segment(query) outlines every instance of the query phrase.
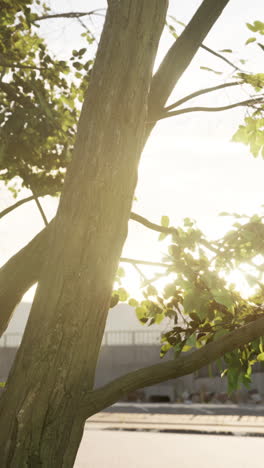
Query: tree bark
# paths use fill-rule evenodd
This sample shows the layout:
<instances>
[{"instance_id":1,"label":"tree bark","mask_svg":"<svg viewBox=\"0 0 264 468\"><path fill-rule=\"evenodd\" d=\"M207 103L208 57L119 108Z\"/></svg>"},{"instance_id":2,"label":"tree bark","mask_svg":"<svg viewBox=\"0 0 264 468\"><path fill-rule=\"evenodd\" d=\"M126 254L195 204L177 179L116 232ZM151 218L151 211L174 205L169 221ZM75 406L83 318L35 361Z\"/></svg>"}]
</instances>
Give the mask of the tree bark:
<instances>
[{"instance_id":1,"label":"tree bark","mask_svg":"<svg viewBox=\"0 0 264 468\"><path fill-rule=\"evenodd\" d=\"M204 0L194 16L182 34L175 42L169 50L152 80L149 101L148 117L147 118L148 124L144 139L146 141L157 120L160 116L161 109L164 107L171 91L181 77L199 48L203 40L230 0L218 0L214 2L214 9L211 0ZM43 229L41 237L33 239L24 249L13 256L8 263L8 268L3 267L0 271L0 312L4 314L4 318L0 317L0 332L5 329L12 315L13 309L17 303L15 298L22 298L23 294L27 291L32 284L32 278L34 275L35 283L38 279L38 273L42 267L42 263L46 255L45 251L47 239L47 234ZM14 272L18 263L23 280L16 281L17 276L15 274L12 282L12 268ZM15 300L10 302L9 292L12 288ZM28 262L29 259L32 259L33 266ZM23 257L24 259L24 269L23 266ZM6 282L8 286L6 289Z\"/></svg>"},{"instance_id":2,"label":"tree bark","mask_svg":"<svg viewBox=\"0 0 264 468\"><path fill-rule=\"evenodd\" d=\"M48 239L48 256L43 266L35 299L22 342L1 401L0 459L3 466L10 468L25 467L72 467L80 442L86 415L82 410L82 401L93 386L94 374L109 305L113 280L127 233L127 228L137 177L137 169L144 139L148 97L154 60L161 32L165 21L168 0L112 0L110 2L90 84L81 114L73 159L68 171L56 219Z\"/></svg>"},{"instance_id":3,"label":"tree bark","mask_svg":"<svg viewBox=\"0 0 264 468\"><path fill-rule=\"evenodd\" d=\"M40 271L48 254L48 236L51 229L52 223L44 229L28 244L9 260L0 270L0 336L4 333L12 317L13 312L17 304L21 301L24 294L29 288L37 282L40 274Z\"/></svg>"}]
</instances>

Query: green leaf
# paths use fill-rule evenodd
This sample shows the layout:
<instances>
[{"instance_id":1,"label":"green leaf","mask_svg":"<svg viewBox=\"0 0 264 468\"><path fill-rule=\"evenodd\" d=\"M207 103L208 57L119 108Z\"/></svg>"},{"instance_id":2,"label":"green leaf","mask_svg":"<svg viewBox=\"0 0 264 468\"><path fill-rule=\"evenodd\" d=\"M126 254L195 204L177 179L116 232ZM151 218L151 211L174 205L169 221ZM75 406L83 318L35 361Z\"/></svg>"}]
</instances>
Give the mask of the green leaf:
<instances>
[{"instance_id":1,"label":"green leaf","mask_svg":"<svg viewBox=\"0 0 264 468\"><path fill-rule=\"evenodd\" d=\"M147 289L147 294L150 296L156 296L158 294L157 290L153 285L149 285Z\"/></svg>"},{"instance_id":2,"label":"green leaf","mask_svg":"<svg viewBox=\"0 0 264 468\"><path fill-rule=\"evenodd\" d=\"M230 213L226 212L221 212L220 211L219 216L231 216Z\"/></svg>"},{"instance_id":3,"label":"green leaf","mask_svg":"<svg viewBox=\"0 0 264 468\"><path fill-rule=\"evenodd\" d=\"M232 53L233 52L232 49L222 49L218 52L225 53Z\"/></svg>"},{"instance_id":4,"label":"green leaf","mask_svg":"<svg viewBox=\"0 0 264 468\"><path fill-rule=\"evenodd\" d=\"M122 287L118 289L117 292L119 296L120 301L124 302L127 301L127 300L129 296L128 292Z\"/></svg>"},{"instance_id":5,"label":"green leaf","mask_svg":"<svg viewBox=\"0 0 264 468\"><path fill-rule=\"evenodd\" d=\"M191 347L191 348L195 347L196 343L196 337L193 335L192 335L186 340L185 347L186 345Z\"/></svg>"},{"instance_id":6,"label":"green leaf","mask_svg":"<svg viewBox=\"0 0 264 468\"><path fill-rule=\"evenodd\" d=\"M257 360L258 361L264 361L264 352L263 352L259 354L258 353Z\"/></svg>"},{"instance_id":7,"label":"green leaf","mask_svg":"<svg viewBox=\"0 0 264 468\"><path fill-rule=\"evenodd\" d=\"M155 322L156 324L160 324L164 319L165 318L165 314L163 312L159 314L156 314L155 317Z\"/></svg>"},{"instance_id":8,"label":"green leaf","mask_svg":"<svg viewBox=\"0 0 264 468\"><path fill-rule=\"evenodd\" d=\"M169 217L167 216L162 216L161 221L161 225L164 227L168 227L169 225Z\"/></svg>"},{"instance_id":9,"label":"green leaf","mask_svg":"<svg viewBox=\"0 0 264 468\"><path fill-rule=\"evenodd\" d=\"M136 299L132 298L130 298L128 302L129 305L133 307L137 307L138 305L138 301Z\"/></svg>"},{"instance_id":10,"label":"green leaf","mask_svg":"<svg viewBox=\"0 0 264 468\"><path fill-rule=\"evenodd\" d=\"M164 298L167 299L174 296L174 295L176 291L176 287L174 283L170 283L172 284L167 284L164 289Z\"/></svg>"},{"instance_id":11,"label":"green leaf","mask_svg":"<svg viewBox=\"0 0 264 468\"><path fill-rule=\"evenodd\" d=\"M119 267L117 271L117 276L121 278L124 277L125 277L125 272L124 268L120 267Z\"/></svg>"},{"instance_id":12,"label":"green leaf","mask_svg":"<svg viewBox=\"0 0 264 468\"><path fill-rule=\"evenodd\" d=\"M139 320L141 320L141 319L146 317L146 315L147 311L145 307L139 306L137 307L136 308L136 315Z\"/></svg>"},{"instance_id":13,"label":"green leaf","mask_svg":"<svg viewBox=\"0 0 264 468\"><path fill-rule=\"evenodd\" d=\"M163 344L160 350L160 356L161 358L164 357L164 356L172 347L173 346L168 343L165 344Z\"/></svg>"},{"instance_id":14,"label":"green leaf","mask_svg":"<svg viewBox=\"0 0 264 468\"><path fill-rule=\"evenodd\" d=\"M250 39L249 37L245 43L245 45L247 45L256 41L256 38L254 37L250 37Z\"/></svg>"},{"instance_id":15,"label":"green leaf","mask_svg":"<svg viewBox=\"0 0 264 468\"><path fill-rule=\"evenodd\" d=\"M232 307L233 303L233 299L227 291L224 291L212 289L211 291L214 298L216 302L223 305L227 307L227 308Z\"/></svg>"},{"instance_id":16,"label":"green leaf","mask_svg":"<svg viewBox=\"0 0 264 468\"><path fill-rule=\"evenodd\" d=\"M185 218L184 219L184 226L187 227L193 227L194 223L195 225L194 221L187 217Z\"/></svg>"},{"instance_id":17,"label":"green leaf","mask_svg":"<svg viewBox=\"0 0 264 468\"><path fill-rule=\"evenodd\" d=\"M217 71L208 67L202 66L200 66L200 69L203 70L207 71L212 72L215 74L220 75L223 73L218 71Z\"/></svg>"},{"instance_id":18,"label":"green leaf","mask_svg":"<svg viewBox=\"0 0 264 468\"><path fill-rule=\"evenodd\" d=\"M161 241L165 239L168 234L167 233L163 233L163 231L159 236L158 240Z\"/></svg>"},{"instance_id":19,"label":"green leaf","mask_svg":"<svg viewBox=\"0 0 264 468\"><path fill-rule=\"evenodd\" d=\"M118 304L119 300L119 295L116 293L114 293L111 298L110 303L110 308L112 308L116 306Z\"/></svg>"}]
</instances>

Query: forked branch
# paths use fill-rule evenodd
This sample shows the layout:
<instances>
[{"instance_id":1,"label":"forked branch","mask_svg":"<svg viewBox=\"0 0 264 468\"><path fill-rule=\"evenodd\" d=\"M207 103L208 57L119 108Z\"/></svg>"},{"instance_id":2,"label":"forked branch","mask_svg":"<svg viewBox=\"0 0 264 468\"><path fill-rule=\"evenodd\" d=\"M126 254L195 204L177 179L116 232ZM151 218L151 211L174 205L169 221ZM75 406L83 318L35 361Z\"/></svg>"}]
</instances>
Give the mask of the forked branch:
<instances>
[{"instance_id":1,"label":"forked branch","mask_svg":"<svg viewBox=\"0 0 264 468\"><path fill-rule=\"evenodd\" d=\"M194 351L190 354L185 354L176 359L160 363L137 370L126 374L110 382L104 386L88 393L84 406L84 410L86 411L87 417L98 412L111 405L129 393L144 387L154 385L172 379L187 375L213 362L227 353L254 340L264 334L264 316L236 330L231 332L215 341L211 342L199 349Z\"/></svg>"},{"instance_id":2,"label":"forked branch","mask_svg":"<svg viewBox=\"0 0 264 468\"><path fill-rule=\"evenodd\" d=\"M171 117L194 112L216 112L223 111L243 106L254 106L254 105L263 103L263 99L262 97L258 99L251 99L242 101L232 104L224 106L216 107L202 107L202 106L186 108L170 112L163 113L159 118L159 120Z\"/></svg>"},{"instance_id":3,"label":"forked branch","mask_svg":"<svg viewBox=\"0 0 264 468\"><path fill-rule=\"evenodd\" d=\"M200 47L204 39L221 14L226 5L229 3L229 0L214 0L213 5L211 0L204 0L182 33L177 39L167 53L157 71L153 77L150 93L149 108L149 121L154 122L156 117L159 115L176 84L183 74L191 62L194 56Z\"/></svg>"},{"instance_id":4,"label":"forked branch","mask_svg":"<svg viewBox=\"0 0 264 468\"><path fill-rule=\"evenodd\" d=\"M235 86L236 86L243 83L241 82L229 82L231 83L226 83L212 87L202 89L192 93L175 102L168 106L164 108L164 112L168 112L177 107L192 99L211 92L219 90L225 88Z\"/></svg>"}]
</instances>

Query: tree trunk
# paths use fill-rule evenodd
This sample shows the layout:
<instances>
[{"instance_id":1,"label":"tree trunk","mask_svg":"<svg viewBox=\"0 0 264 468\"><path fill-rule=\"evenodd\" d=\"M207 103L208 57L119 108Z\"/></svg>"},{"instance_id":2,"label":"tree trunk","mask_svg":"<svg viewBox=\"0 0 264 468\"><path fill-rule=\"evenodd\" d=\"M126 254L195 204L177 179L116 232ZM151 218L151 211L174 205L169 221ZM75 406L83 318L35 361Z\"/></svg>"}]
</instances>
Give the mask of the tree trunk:
<instances>
[{"instance_id":1,"label":"tree trunk","mask_svg":"<svg viewBox=\"0 0 264 468\"><path fill-rule=\"evenodd\" d=\"M158 70L152 79L148 102L148 115L147 119L148 123L145 133L145 141L156 123L167 100L171 91L185 71L207 34L230 0L215 0L213 7L211 0L204 0L191 20L177 41L176 40L167 53ZM47 242L48 230L45 229L37 236L23 249L12 257L0 270L0 337L6 328L12 316L13 310L15 306L21 299L23 295L33 283L38 281L41 268L47 254Z\"/></svg>"},{"instance_id":2,"label":"tree trunk","mask_svg":"<svg viewBox=\"0 0 264 468\"><path fill-rule=\"evenodd\" d=\"M72 467L80 442L86 416L82 410L82 401L93 386L95 369L104 329L111 294L112 284L125 238L137 176L137 167L143 144L148 98L154 60L167 9L167 0L108 0L109 6L90 84L81 115L73 160L68 171L56 219L48 240L48 257L42 270L36 296L22 342L1 401L0 413L2 429L0 433L0 455L1 465L7 467L39 467L46 468Z\"/></svg>"},{"instance_id":3,"label":"tree trunk","mask_svg":"<svg viewBox=\"0 0 264 468\"><path fill-rule=\"evenodd\" d=\"M0 308L1 312L0 317L0 338L5 331L12 317L12 315L17 304L21 301L24 294L31 286L37 282L46 257L48 256L48 235L54 222L51 222L49 226L43 230L28 244L9 260L0 270Z\"/></svg>"}]
</instances>

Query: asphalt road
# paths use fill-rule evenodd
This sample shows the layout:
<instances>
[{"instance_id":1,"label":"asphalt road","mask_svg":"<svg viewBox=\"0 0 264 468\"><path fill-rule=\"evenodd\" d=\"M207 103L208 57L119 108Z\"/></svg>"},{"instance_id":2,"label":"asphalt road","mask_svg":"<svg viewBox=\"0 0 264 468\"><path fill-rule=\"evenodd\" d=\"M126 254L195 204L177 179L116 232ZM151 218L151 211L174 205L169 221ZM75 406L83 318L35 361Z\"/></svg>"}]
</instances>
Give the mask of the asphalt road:
<instances>
[{"instance_id":1,"label":"asphalt road","mask_svg":"<svg viewBox=\"0 0 264 468\"><path fill-rule=\"evenodd\" d=\"M137 432L94 430L87 429L84 433L83 439L79 450L74 468L160 468L164 467L197 468L263 468L264 464L263 449L263 438L225 436L178 434L167 434L156 432Z\"/></svg>"},{"instance_id":2,"label":"asphalt road","mask_svg":"<svg viewBox=\"0 0 264 468\"><path fill-rule=\"evenodd\" d=\"M222 404L192 404L170 403L127 403L119 402L104 410L104 412L117 413L139 413L162 414L187 414L200 415L204 414L213 415L233 415L244 416L248 415L253 416L264 416L264 405L248 405Z\"/></svg>"}]
</instances>

